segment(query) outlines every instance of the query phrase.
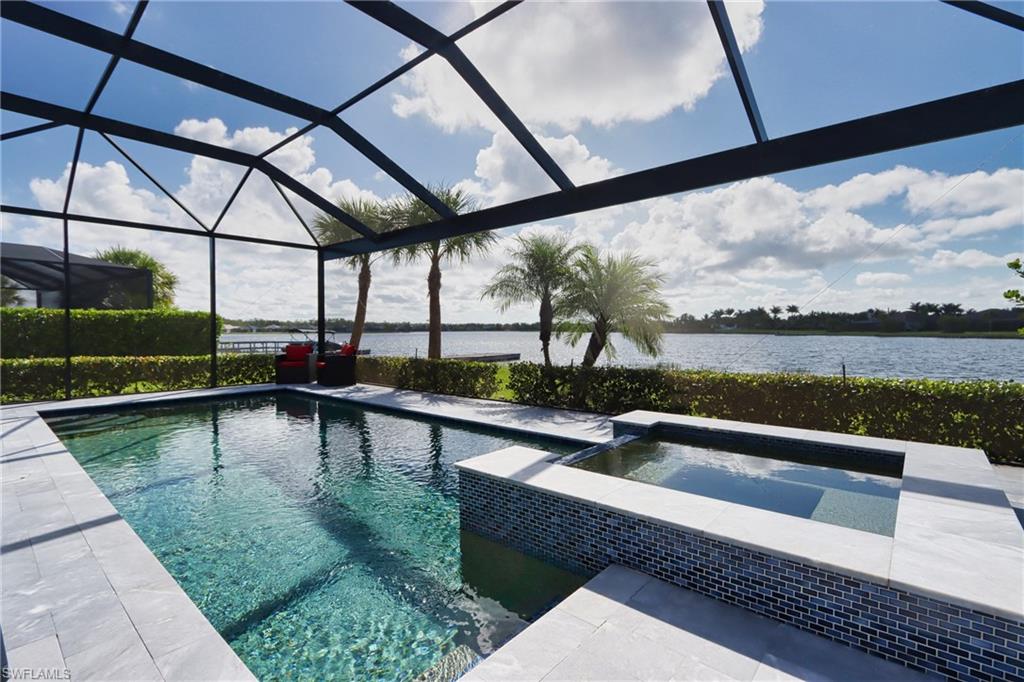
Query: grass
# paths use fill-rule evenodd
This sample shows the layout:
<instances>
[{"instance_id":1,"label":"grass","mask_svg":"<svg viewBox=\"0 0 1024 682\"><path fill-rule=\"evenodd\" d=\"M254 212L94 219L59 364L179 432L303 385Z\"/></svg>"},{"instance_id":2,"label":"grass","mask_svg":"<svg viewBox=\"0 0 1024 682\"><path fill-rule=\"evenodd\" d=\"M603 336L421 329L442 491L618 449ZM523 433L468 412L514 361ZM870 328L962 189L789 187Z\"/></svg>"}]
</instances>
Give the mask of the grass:
<instances>
[{"instance_id":1,"label":"grass","mask_svg":"<svg viewBox=\"0 0 1024 682\"><path fill-rule=\"evenodd\" d=\"M510 371L508 364L500 364L496 374L498 389L492 394L491 398L496 400L511 401L515 401L515 395L509 387Z\"/></svg>"}]
</instances>

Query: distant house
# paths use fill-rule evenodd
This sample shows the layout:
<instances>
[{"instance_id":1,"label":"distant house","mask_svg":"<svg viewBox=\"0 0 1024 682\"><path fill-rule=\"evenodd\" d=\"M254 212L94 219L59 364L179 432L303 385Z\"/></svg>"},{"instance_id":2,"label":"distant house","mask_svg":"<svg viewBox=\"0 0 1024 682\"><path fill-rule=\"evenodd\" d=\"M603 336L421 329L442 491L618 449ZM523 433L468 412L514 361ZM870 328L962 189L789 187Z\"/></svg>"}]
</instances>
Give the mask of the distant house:
<instances>
[{"instance_id":1,"label":"distant house","mask_svg":"<svg viewBox=\"0 0 1024 682\"><path fill-rule=\"evenodd\" d=\"M70 308L126 309L152 308L153 304L153 287L152 274L149 270L116 264L71 253L68 257L70 285ZM18 290L23 307L64 308L64 253L47 247L3 242L0 246L0 273L4 277L3 288Z\"/></svg>"}]
</instances>

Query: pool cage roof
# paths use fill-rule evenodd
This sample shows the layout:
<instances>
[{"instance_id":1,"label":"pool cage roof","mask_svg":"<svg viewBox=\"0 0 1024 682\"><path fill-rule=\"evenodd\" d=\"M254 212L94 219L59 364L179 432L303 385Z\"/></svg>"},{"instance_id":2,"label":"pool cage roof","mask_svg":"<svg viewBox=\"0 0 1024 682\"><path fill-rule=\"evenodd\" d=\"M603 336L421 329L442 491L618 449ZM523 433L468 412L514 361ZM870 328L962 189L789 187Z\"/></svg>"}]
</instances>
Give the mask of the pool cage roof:
<instances>
[{"instance_id":1,"label":"pool cage roof","mask_svg":"<svg viewBox=\"0 0 1024 682\"><path fill-rule=\"evenodd\" d=\"M4 0L0 5L1 18L109 55L109 60L85 107L79 110L5 91L0 98L3 110L43 119L45 123L3 133L6 140L66 125L78 130L62 212L4 204L2 212L60 220L64 222L66 254L68 221L210 236L211 282L211 315L214 307L214 243L222 239L314 250L318 253L318 311L321 337L324 325L323 262L327 260L533 222L616 205L992 131L1024 124L1024 79L775 138L769 138L723 0L706 0L753 136L754 143L586 184L575 185L458 45L459 40L507 12L515 11L521 0L505 1L448 36L393 2L378 0L347 0L350 6L423 48L418 55L337 106L329 110L132 38L147 7L146 0L137 3L123 33L114 32L31 2ZM457 215L406 170L337 116L435 55L446 61L555 185L557 191ZM98 100L122 59L303 120L305 125L273 146L255 155L93 113ZM438 220L384 233L376 232L272 163L267 156L319 126L326 128L439 214ZM68 209L85 131L96 131L199 225L200 230L70 213ZM245 173L215 220L202 221L159 183L110 136L132 140L240 166ZM273 184L313 242L308 245L216 231L247 180L254 174L262 174ZM359 238L321 245L286 192L290 192L350 227ZM1018 31L1024 31L1024 17L978 0L940 0L949 5ZM211 352L215 371L216 342L211 333Z\"/></svg>"}]
</instances>

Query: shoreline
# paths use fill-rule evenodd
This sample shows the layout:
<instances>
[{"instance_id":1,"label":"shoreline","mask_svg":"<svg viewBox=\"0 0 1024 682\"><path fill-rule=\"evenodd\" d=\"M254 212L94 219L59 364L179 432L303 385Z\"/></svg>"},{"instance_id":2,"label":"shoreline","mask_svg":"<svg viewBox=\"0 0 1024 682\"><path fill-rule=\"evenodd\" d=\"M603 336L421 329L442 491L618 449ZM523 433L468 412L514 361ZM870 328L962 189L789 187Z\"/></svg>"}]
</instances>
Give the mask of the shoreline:
<instances>
[{"instance_id":1,"label":"shoreline","mask_svg":"<svg viewBox=\"0 0 1024 682\"><path fill-rule=\"evenodd\" d=\"M855 331L836 332L817 330L730 330L728 331L709 331L693 332L665 331L664 335L723 336L735 335L792 336L840 336L865 337L926 338L974 339L1016 339L1024 341L1024 335L1014 332L967 332L957 333L934 331L884 332L870 331L859 332ZM443 333L537 333L537 330L474 329L472 330L443 330ZM277 334L289 335L288 330L268 330L264 331L223 331L221 335ZM390 331L364 331L364 335L375 334L425 334L428 330L394 330ZM351 330L327 330L336 334L349 334Z\"/></svg>"}]
</instances>

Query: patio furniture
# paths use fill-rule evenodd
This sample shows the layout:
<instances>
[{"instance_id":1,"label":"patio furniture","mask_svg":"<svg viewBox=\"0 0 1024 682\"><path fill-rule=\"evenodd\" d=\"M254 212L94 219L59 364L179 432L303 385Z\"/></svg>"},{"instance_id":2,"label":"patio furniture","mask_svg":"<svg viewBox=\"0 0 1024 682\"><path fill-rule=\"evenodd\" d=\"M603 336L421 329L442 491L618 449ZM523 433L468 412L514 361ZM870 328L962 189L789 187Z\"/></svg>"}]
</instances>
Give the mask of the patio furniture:
<instances>
[{"instance_id":1,"label":"patio furniture","mask_svg":"<svg viewBox=\"0 0 1024 682\"><path fill-rule=\"evenodd\" d=\"M341 346L339 351L322 355L321 360L317 363L318 373L317 383L324 386L348 386L356 383L355 368L357 349L351 345L346 343Z\"/></svg>"},{"instance_id":2,"label":"patio furniture","mask_svg":"<svg viewBox=\"0 0 1024 682\"><path fill-rule=\"evenodd\" d=\"M356 383L355 370L356 356L333 353L324 355L321 361L317 363L317 382L324 386L348 386Z\"/></svg>"},{"instance_id":3,"label":"patio furniture","mask_svg":"<svg viewBox=\"0 0 1024 682\"><path fill-rule=\"evenodd\" d=\"M316 369L316 357L313 353L313 344L304 344L293 343L285 346L284 352L275 356L275 380L276 384L309 383L314 380Z\"/></svg>"}]
</instances>

